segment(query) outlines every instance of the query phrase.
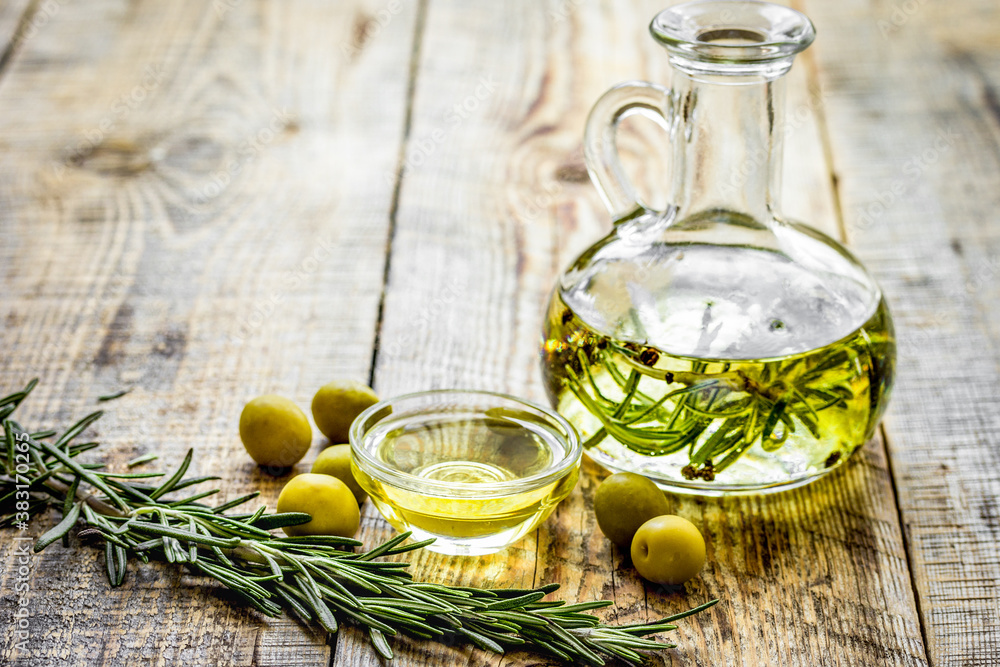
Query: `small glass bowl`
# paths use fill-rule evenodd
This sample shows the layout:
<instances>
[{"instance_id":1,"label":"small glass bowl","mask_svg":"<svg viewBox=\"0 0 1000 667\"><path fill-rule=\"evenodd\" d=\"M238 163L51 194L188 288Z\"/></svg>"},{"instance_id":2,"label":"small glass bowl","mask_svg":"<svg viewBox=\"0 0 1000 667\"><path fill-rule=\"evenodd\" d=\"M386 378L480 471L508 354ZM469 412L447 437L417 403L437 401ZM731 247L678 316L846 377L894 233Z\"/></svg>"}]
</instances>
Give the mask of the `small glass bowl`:
<instances>
[{"instance_id":1,"label":"small glass bowl","mask_svg":"<svg viewBox=\"0 0 1000 667\"><path fill-rule=\"evenodd\" d=\"M429 550L452 555L481 555L499 551L529 533L572 491L578 479L582 449L576 430L554 411L511 396L484 391L464 390L436 390L410 394L379 402L361 413L351 426L352 472L386 520L399 531L412 531L415 539L436 538Z\"/></svg>"}]
</instances>

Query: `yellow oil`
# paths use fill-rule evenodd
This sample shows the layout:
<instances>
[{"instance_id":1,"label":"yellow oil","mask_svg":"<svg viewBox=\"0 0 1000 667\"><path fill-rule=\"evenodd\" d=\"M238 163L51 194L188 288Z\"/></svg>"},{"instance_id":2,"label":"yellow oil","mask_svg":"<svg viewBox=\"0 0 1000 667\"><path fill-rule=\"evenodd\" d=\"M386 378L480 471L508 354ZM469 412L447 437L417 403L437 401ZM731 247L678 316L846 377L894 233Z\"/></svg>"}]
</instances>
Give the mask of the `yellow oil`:
<instances>
[{"instance_id":1,"label":"yellow oil","mask_svg":"<svg viewBox=\"0 0 1000 667\"><path fill-rule=\"evenodd\" d=\"M580 431L586 453L609 469L642 472L664 487L709 495L757 491L799 485L844 463L871 435L886 405L893 376L894 343L890 319L884 302L879 302L874 312L861 327L835 342L803 352L760 359L743 359L679 356L648 344L606 335L588 325L568 306L557 290L551 301L544 330L542 368L553 405Z\"/></svg>"},{"instance_id":2,"label":"yellow oil","mask_svg":"<svg viewBox=\"0 0 1000 667\"><path fill-rule=\"evenodd\" d=\"M541 475L565 456L565 444L530 420L489 419L485 416L440 415L436 420L407 423L406 419L385 418L367 438L378 440L378 445L367 449L382 465L405 475L405 484L379 479L367 473L354 462L352 468L355 476L388 522L399 530L412 530L417 537L438 537L437 550L452 553L484 553L501 548L526 534L547 517L575 486L578 476L578 463L566 475L536 488L516 492L520 480ZM444 493L441 484L448 485Z\"/></svg>"}]
</instances>

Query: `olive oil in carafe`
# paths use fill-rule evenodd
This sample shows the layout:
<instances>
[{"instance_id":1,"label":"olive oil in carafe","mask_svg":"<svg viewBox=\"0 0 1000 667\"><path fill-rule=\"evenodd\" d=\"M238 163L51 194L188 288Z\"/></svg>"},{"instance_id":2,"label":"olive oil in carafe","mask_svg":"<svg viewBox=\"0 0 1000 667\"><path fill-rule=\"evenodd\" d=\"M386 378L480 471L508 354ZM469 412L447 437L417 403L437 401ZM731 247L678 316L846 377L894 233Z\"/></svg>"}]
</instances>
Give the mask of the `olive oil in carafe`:
<instances>
[{"instance_id":1,"label":"olive oil in carafe","mask_svg":"<svg viewBox=\"0 0 1000 667\"><path fill-rule=\"evenodd\" d=\"M580 431L587 454L609 469L642 472L664 487L707 495L754 492L800 485L840 465L871 436L886 403L893 376L894 341L887 309L881 298L862 325L831 342L803 351L781 352L788 342L784 326L816 339L822 331L809 331L824 319L809 309L784 321L712 296L698 300L676 289L674 302L666 306L648 300L645 313L629 312L614 318L611 335L593 326L567 302L558 286L548 309L541 361L552 404ZM770 253L736 250L744 255L740 264L753 267L754 261L776 264L733 279L797 286L815 300L818 292L797 275L788 281L779 274L787 268L775 263ZM680 342L693 349L716 354L683 355L651 343L649 338ZM763 303L794 304L795 293L769 296ZM602 277L595 273L586 286L600 295ZM580 311L600 307L599 298L581 302ZM649 314L683 308L691 309L666 318ZM606 281L616 289L627 283L617 276ZM830 321L849 316L831 307ZM743 345L753 356L731 354ZM713 309L724 314L718 323L710 318ZM705 255L697 266L711 266L711 256ZM626 303L624 298L610 298L607 303ZM753 346L767 354L755 356Z\"/></svg>"}]
</instances>

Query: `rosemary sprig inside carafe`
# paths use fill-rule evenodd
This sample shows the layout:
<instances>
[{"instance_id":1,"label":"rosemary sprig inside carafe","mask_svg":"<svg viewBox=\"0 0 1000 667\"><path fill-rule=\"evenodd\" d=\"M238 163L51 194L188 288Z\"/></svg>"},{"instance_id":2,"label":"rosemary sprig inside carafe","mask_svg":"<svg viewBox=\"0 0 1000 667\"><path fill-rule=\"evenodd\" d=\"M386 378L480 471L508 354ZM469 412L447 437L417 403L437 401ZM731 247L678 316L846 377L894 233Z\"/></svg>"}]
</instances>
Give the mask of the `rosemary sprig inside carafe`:
<instances>
[{"instance_id":1,"label":"rosemary sprig inside carafe","mask_svg":"<svg viewBox=\"0 0 1000 667\"><path fill-rule=\"evenodd\" d=\"M672 355L652 346L616 339L591 329L568 308L549 315L544 353L551 393L557 406L585 436L584 448L599 455L607 443L617 443L642 457L676 457L680 476L689 481L713 482L722 473L738 463L753 449L759 459L790 446L797 457L810 459L818 469L830 468L843 460L870 435L878 418L888 372L884 365L893 339L881 324L882 310L877 311L869 323L847 338L810 352L766 359L702 359Z\"/></svg>"},{"instance_id":2,"label":"rosemary sprig inside carafe","mask_svg":"<svg viewBox=\"0 0 1000 667\"><path fill-rule=\"evenodd\" d=\"M640 665L644 652L674 647L646 637L677 628L672 622L714 605L715 600L688 611L648 623L608 626L587 611L611 605L610 600L571 604L543 599L560 586L555 583L528 590L466 588L413 581L406 562L376 560L425 547L431 540L406 544L408 532L395 537L366 552L353 552L362 542L335 536L276 537L270 530L310 521L308 513L268 513L263 505L249 514L233 511L260 495L254 492L210 508L201 501L219 491L179 492L218 477L185 477L194 456L190 450L174 474L108 472L102 462L82 462L80 455L98 446L96 442L76 443L76 438L103 413L89 414L60 435L53 430L30 432L9 417L37 384L34 380L23 389L0 399L0 412L5 446L0 448L0 527L25 527L29 519L55 507L64 518L35 542L36 553L58 541L68 547L71 530L82 524L80 536L103 546L108 579L114 587L120 585L133 561L165 560L222 583L259 612L272 617L287 611L334 634L344 621L366 628L375 651L389 660L393 655L388 638L399 633L446 643L470 643L482 649L499 653L516 648L542 651L569 662L602 666L609 657Z\"/></svg>"}]
</instances>

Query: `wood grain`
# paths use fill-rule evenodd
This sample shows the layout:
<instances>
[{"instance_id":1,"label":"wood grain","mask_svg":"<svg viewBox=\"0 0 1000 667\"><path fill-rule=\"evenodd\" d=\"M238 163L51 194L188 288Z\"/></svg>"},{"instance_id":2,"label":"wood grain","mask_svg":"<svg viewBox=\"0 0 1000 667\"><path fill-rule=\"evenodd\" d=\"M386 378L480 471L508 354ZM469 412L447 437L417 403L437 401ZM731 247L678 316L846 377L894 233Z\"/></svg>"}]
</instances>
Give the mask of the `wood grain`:
<instances>
[{"instance_id":1,"label":"wood grain","mask_svg":"<svg viewBox=\"0 0 1000 667\"><path fill-rule=\"evenodd\" d=\"M834 167L840 177L845 213L854 246L882 282L896 318L900 347L898 387L885 429L931 663L937 667L1000 665L1000 571L997 454L1000 449L999 321L996 312L1000 248L997 241L1000 170L1000 59L1000 12L994 2L966 2L955 5L840 3L835 11L822 2L807 3L826 38L816 52L827 104Z\"/></svg>"},{"instance_id":2,"label":"wood grain","mask_svg":"<svg viewBox=\"0 0 1000 667\"><path fill-rule=\"evenodd\" d=\"M108 2L64 3L8 63L0 94L0 264L4 286L0 384L10 388L37 374L42 383L21 416L27 424L62 426L95 407L95 397L128 386L133 392L113 403L94 434L117 465L143 452L159 453L157 465L175 466L190 445L199 450L192 474L219 474L224 497L259 488L272 507L281 483L253 466L243 452L235 429L242 403L258 393L279 392L307 405L315 389L336 376L367 380L378 310L392 186L380 177L397 166L415 12L405 6L372 39L362 39L381 2ZM32 560L30 639L25 652L17 650L8 629L13 608L14 546L6 536L0 546L3 627L0 664L317 665L330 660L325 636L290 619L263 619L211 585L166 566L135 568L120 589L109 590L99 553L89 548L51 548ZM27 532L36 536L46 528L41 520Z\"/></svg>"}]
</instances>

